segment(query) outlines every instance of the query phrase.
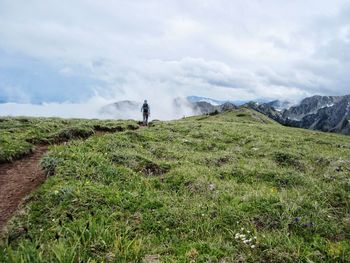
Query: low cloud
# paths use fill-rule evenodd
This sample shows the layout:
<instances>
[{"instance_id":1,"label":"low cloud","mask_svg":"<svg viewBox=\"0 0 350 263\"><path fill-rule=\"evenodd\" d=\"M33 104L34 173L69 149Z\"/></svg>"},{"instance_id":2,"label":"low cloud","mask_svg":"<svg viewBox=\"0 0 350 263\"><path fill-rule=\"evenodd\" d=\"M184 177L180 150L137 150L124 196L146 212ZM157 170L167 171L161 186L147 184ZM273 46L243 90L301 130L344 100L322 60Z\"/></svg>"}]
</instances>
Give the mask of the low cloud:
<instances>
[{"instance_id":1,"label":"low cloud","mask_svg":"<svg viewBox=\"0 0 350 263\"><path fill-rule=\"evenodd\" d=\"M6 116L23 116L46 117L53 117L76 118L104 118L108 120L109 116L104 116L99 113L100 108L104 106L108 102L103 99L99 98L93 98L88 101L84 103L44 103L40 104L20 103L6 103L0 104L0 109L1 115Z\"/></svg>"},{"instance_id":2,"label":"low cloud","mask_svg":"<svg viewBox=\"0 0 350 263\"><path fill-rule=\"evenodd\" d=\"M79 118L94 119L128 119L141 120L142 118L141 108L143 100L136 101L137 106L133 108L123 108L117 109L112 105L116 102L120 102L117 98L110 100L100 97L94 97L83 103L71 103L67 102L59 103L44 103L40 104L20 103L0 103L0 112L2 116L22 116L45 117ZM158 119L159 120L169 120L183 118L181 117L195 115L198 113L190 106L185 98L176 98L176 104L174 98L167 97L157 98L154 96L150 96L148 100L151 110L150 120ZM105 110L106 106L109 110Z\"/></svg>"}]
</instances>

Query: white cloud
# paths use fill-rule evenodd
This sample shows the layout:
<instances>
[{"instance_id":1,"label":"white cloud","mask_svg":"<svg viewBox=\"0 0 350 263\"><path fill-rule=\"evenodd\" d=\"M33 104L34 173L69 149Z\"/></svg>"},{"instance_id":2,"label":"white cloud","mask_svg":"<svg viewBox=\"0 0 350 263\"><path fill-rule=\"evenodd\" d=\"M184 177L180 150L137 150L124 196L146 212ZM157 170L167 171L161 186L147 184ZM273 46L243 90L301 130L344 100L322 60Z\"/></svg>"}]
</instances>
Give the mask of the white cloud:
<instances>
[{"instance_id":1,"label":"white cloud","mask_svg":"<svg viewBox=\"0 0 350 263\"><path fill-rule=\"evenodd\" d=\"M10 56L30 58L40 64L51 65L63 79L77 75L81 78L99 80L99 84L86 85L86 89L94 89L97 97L103 97L108 101L123 99L138 100L144 99L169 101L176 96L199 95L221 99L249 100L259 98L284 98L296 100L315 93L328 95L349 93L349 76L350 6L346 0L323 1L317 0L297 0L293 1L261 0L242 1L234 0L185 0L175 1L167 0L131 1L119 0L91 1L79 0L72 2L54 0L47 2L35 0L29 2L2 0L0 4L0 61L2 52L9 54L5 64L0 62L1 68L16 67L17 61ZM9 94L8 87L17 87L10 97L18 97L20 101L29 101L32 94L26 89L24 93L16 79L0 75L0 93ZM164 103L163 108L154 108L173 117L171 108L166 108L169 103ZM32 72L40 70L29 63L25 70ZM43 86L35 89L57 89L57 85ZM63 93L70 93L71 86L67 87L60 87ZM32 84L30 79L22 82ZM1 82L2 76L6 81Z\"/></svg>"},{"instance_id":2,"label":"white cloud","mask_svg":"<svg viewBox=\"0 0 350 263\"><path fill-rule=\"evenodd\" d=\"M96 96L83 103L73 103L69 102L55 103L32 104L28 103L0 103L0 111L2 116L18 116L51 117L76 118L87 118L110 119L129 119L142 120L142 116L141 109L142 101L137 101L140 107L136 107L135 109L123 109L119 110L103 111L103 108L115 102L115 100L107 100L101 97ZM174 99L166 95L155 94L147 97L151 108L151 113L150 120L158 119L159 120L168 120L181 118L185 116L195 115L197 113L187 104L185 99L179 100L181 107L176 107L174 103Z\"/></svg>"},{"instance_id":3,"label":"white cloud","mask_svg":"<svg viewBox=\"0 0 350 263\"><path fill-rule=\"evenodd\" d=\"M98 101L100 100L95 98L91 99L85 103L45 103L41 104L17 103L8 103L0 104L0 109L1 115L6 116L31 116L38 117L40 116L49 117L80 118L104 118L108 119L110 116L106 116L99 114L99 109L105 105L102 101Z\"/></svg>"}]
</instances>

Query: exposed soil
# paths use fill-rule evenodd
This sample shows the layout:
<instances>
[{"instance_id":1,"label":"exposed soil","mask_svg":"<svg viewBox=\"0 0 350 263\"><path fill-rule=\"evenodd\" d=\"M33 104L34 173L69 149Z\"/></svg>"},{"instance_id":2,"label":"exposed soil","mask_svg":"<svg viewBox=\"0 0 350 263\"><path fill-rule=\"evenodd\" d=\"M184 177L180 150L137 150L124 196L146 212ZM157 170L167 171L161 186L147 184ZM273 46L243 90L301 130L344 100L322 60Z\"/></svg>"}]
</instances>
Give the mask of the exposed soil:
<instances>
[{"instance_id":1,"label":"exposed soil","mask_svg":"<svg viewBox=\"0 0 350 263\"><path fill-rule=\"evenodd\" d=\"M40 166L40 160L49 147L40 145L35 148L33 153L19 160L9 163L1 164L0 167L0 232L6 223L17 209L25 196L42 183L45 179L45 175Z\"/></svg>"},{"instance_id":2,"label":"exposed soil","mask_svg":"<svg viewBox=\"0 0 350 263\"><path fill-rule=\"evenodd\" d=\"M40 160L48 149L48 145L37 145L32 153L11 163L0 164L0 233L7 222L22 203L25 196L26 196L39 186L46 178L45 174L40 165ZM123 129L116 128L116 129L105 130L97 128L94 135L101 136L109 132L114 132L123 131ZM134 130L140 128L140 126L129 125L128 128Z\"/></svg>"}]
</instances>

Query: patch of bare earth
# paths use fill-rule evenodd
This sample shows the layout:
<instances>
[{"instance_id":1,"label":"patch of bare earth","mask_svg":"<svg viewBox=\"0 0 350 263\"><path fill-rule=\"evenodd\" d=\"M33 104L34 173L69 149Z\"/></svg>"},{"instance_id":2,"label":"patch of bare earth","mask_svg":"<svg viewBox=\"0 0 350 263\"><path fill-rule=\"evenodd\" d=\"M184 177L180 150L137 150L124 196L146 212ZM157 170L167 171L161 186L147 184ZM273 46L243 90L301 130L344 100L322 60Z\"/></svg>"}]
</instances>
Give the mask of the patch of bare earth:
<instances>
[{"instance_id":1,"label":"patch of bare earth","mask_svg":"<svg viewBox=\"0 0 350 263\"><path fill-rule=\"evenodd\" d=\"M36 146L35 152L19 160L9 163L1 164L0 167L0 232L22 202L25 196L30 193L45 180L45 175L40 166L40 160L45 152L47 151L48 146Z\"/></svg>"}]
</instances>

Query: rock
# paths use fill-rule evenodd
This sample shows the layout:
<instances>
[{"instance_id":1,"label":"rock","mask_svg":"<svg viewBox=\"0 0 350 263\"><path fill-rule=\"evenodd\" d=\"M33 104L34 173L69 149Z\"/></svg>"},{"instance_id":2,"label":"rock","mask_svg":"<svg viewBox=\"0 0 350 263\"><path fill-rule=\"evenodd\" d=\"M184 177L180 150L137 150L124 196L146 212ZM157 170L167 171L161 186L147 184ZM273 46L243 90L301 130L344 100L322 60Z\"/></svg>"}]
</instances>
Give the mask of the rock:
<instances>
[{"instance_id":1,"label":"rock","mask_svg":"<svg viewBox=\"0 0 350 263\"><path fill-rule=\"evenodd\" d=\"M208 187L210 191L214 191L216 189L216 185L214 184L209 184L209 187Z\"/></svg>"},{"instance_id":2,"label":"rock","mask_svg":"<svg viewBox=\"0 0 350 263\"><path fill-rule=\"evenodd\" d=\"M145 263L158 263L162 262L160 260L160 255L147 255L143 258L142 262Z\"/></svg>"}]
</instances>

